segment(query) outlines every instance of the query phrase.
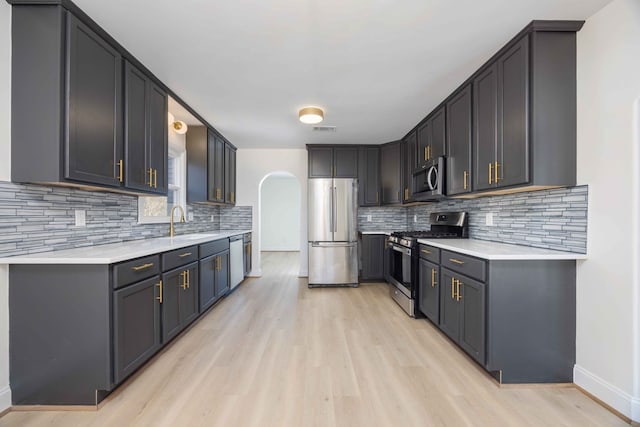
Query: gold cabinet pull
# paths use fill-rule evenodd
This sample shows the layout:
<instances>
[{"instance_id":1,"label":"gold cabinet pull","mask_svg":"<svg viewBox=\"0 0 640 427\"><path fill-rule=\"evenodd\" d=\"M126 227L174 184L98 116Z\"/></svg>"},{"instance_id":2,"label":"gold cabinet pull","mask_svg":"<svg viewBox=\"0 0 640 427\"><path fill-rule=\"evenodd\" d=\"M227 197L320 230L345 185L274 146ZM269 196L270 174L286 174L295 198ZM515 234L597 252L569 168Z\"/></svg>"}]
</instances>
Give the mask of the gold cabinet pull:
<instances>
[{"instance_id":1,"label":"gold cabinet pull","mask_svg":"<svg viewBox=\"0 0 640 427\"><path fill-rule=\"evenodd\" d=\"M464 265L465 263L465 262L454 258L450 258L449 261L455 263L455 264Z\"/></svg>"},{"instance_id":2,"label":"gold cabinet pull","mask_svg":"<svg viewBox=\"0 0 640 427\"><path fill-rule=\"evenodd\" d=\"M404 192L405 194L405 200L408 200L409 198L409 189L407 188L406 187Z\"/></svg>"},{"instance_id":3,"label":"gold cabinet pull","mask_svg":"<svg viewBox=\"0 0 640 427\"><path fill-rule=\"evenodd\" d=\"M119 160L118 163L119 173L117 177L118 180L121 184L123 181L123 160Z\"/></svg>"},{"instance_id":4,"label":"gold cabinet pull","mask_svg":"<svg viewBox=\"0 0 640 427\"><path fill-rule=\"evenodd\" d=\"M187 253L180 254L179 257L181 258L192 255L192 253L190 252L185 252Z\"/></svg>"},{"instance_id":5,"label":"gold cabinet pull","mask_svg":"<svg viewBox=\"0 0 640 427\"><path fill-rule=\"evenodd\" d=\"M460 301L462 299L461 296L460 291L460 287L461 281L460 280L456 280L456 301Z\"/></svg>"},{"instance_id":6,"label":"gold cabinet pull","mask_svg":"<svg viewBox=\"0 0 640 427\"><path fill-rule=\"evenodd\" d=\"M182 285L179 286L184 290L188 289L187 288L187 272L186 270L182 272L181 271L180 275L182 278Z\"/></svg>"},{"instance_id":7,"label":"gold cabinet pull","mask_svg":"<svg viewBox=\"0 0 640 427\"><path fill-rule=\"evenodd\" d=\"M455 299L455 280L452 276L451 281L451 298L454 299Z\"/></svg>"},{"instance_id":8,"label":"gold cabinet pull","mask_svg":"<svg viewBox=\"0 0 640 427\"><path fill-rule=\"evenodd\" d=\"M431 286L434 287L435 287L437 283L435 281L436 270L432 268L431 277Z\"/></svg>"},{"instance_id":9,"label":"gold cabinet pull","mask_svg":"<svg viewBox=\"0 0 640 427\"><path fill-rule=\"evenodd\" d=\"M155 298L160 302L158 303L162 304L163 302L163 283L161 279L160 282L157 284L155 285L159 287L159 296Z\"/></svg>"},{"instance_id":10,"label":"gold cabinet pull","mask_svg":"<svg viewBox=\"0 0 640 427\"><path fill-rule=\"evenodd\" d=\"M153 187L156 188L157 188L157 169L154 169L153 173L154 177L153 182Z\"/></svg>"},{"instance_id":11,"label":"gold cabinet pull","mask_svg":"<svg viewBox=\"0 0 640 427\"><path fill-rule=\"evenodd\" d=\"M424 160L428 160L428 146L425 146L424 149Z\"/></svg>"},{"instance_id":12,"label":"gold cabinet pull","mask_svg":"<svg viewBox=\"0 0 640 427\"><path fill-rule=\"evenodd\" d=\"M493 177L492 169L493 165L494 164L490 163L489 164L488 171L489 169L488 176L488 183L491 184L492 184L492 175Z\"/></svg>"},{"instance_id":13,"label":"gold cabinet pull","mask_svg":"<svg viewBox=\"0 0 640 427\"><path fill-rule=\"evenodd\" d=\"M379 203L379 192L376 192L376 203Z\"/></svg>"},{"instance_id":14,"label":"gold cabinet pull","mask_svg":"<svg viewBox=\"0 0 640 427\"><path fill-rule=\"evenodd\" d=\"M151 267L155 264L153 263L148 263L141 265L132 267L132 270L136 271L140 271Z\"/></svg>"},{"instance_id":15,"label":"gold cabinet pull","mask_svg":"<svg viewBox=\"0 0 640 427\"><path fill-rule=\"evenodd\" d=\"M427 160L431 160L432 158L432 149L430 145L426 148L428 148L428 156Z\"/></svg>"},{"instance_id":16,"label":"gold cabinet pull","mask_svg":"<svg viewBox=\"0 0 640 427\"><path fill-rule=\"evenodd\" d=\"M149 181L148 183L149 187L153 187L153 168L149 168L148 173L149 177Z\"/></svg>"},{"instance_id":17,"label":"gold cabinet pull","mask_svg":"<svg viewBox=\"0 0 640 427\"><path fill-rule=\"evenodd\" d=\"M494 182L497 184L500 179L499 176L499 169L500 163L496 161L495 163L494 172Z\"/></svg>"},{"instance_id":18,"label":"gold cabinet pull","mask_svg":"<svg viewBox=\"0 0 640 427\"><path fill-rule=\"evenodd\" d=\"M468 179L468 172L465 170L463 173L463 189L465 189L465 191L468 187L467 181Z\"/></svg>"},{"instance_id":19,"label":"gold cabinet pull","mask_svg":"<svg viewBox=\"0 0 640 427\"><path fill-rule=\"evenodd\" d=\"M190 288L190 270L185 271L187 272L187 288Z\"/></svg>"},{"instance_id":20,"label":"gold cabinet pull","mask_svg":"<svg viewBox=\"0 0 640 427\"><path fill-rule=\"evenodd\" d=\"M431 254L431 251L426 249L421 249L421 252L427 254Z\"/></svg>"}]
</instances>

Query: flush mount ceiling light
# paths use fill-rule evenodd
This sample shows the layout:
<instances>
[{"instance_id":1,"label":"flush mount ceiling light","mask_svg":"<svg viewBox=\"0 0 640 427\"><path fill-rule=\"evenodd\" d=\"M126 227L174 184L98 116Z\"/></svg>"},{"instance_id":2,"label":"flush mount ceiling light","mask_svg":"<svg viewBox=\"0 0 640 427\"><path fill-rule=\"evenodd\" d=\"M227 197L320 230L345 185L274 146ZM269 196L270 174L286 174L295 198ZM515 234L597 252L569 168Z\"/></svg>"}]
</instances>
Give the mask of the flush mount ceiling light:
<instances>
[{"instance_id":1,"label":"flush mount ceiling light","mask_svg":"<svg viewBox=\"0 0 640 427\"><path fill-rule=\"evenodd\" d=\"M179 134L184 134L187 132L188 128L186 123L182 121L178 120L173 122L172 127L175 132Z\"/></svg>"},{"instance_id":2,"label":"flush mount ceiling light","mask_svg":"<svg viewBox=\"0 0 640 427\"><path fill-rule=\"evenodd\" d=\"M323 120L324 116L324 112L321 108L315 107L304 107L299 112L299 119L302 123L309 124L315 124L319 123Z\"/></svg>"}]
</instances>

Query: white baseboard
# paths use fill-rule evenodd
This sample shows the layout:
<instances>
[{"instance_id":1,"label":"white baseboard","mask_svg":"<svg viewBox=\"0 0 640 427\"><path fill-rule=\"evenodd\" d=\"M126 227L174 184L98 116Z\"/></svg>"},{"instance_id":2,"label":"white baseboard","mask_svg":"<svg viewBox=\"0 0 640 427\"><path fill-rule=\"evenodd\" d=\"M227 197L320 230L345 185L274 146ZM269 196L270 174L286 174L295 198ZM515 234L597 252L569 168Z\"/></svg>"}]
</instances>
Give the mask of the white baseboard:
<instances>
[{"instance_id":1,"label":"white baseboard","mask_svg":"<svg viewBox=\"0 0 640 427\"><path fill-rule=\"evenodd\" d=\"M307 277L308 277L308 270L305 270L301 269L300 271L299 269L298 277L302 278Z\"/></svg>"},{"instance_id":2,"label":"white baseboard","mask_svg":"<svg viewBox=\"0 0 640 427\"><path fill-rule=\"evenodd\" d=\"M8 385L0 389L0 412L4 411L9 408L11 407L11 390L9 386Z\"/></svg>"},{"instance_id":3,"label":"white baseboard","mask_svg":"<svg viewBox=\"0 0 640 427\"><path fill-rule=\"evenodd\" d=\"M260 277L262 276L262 272L261 269L253 269L249 272L248 277Z\"/></svg>"},{"instance_id":4,"label":"white baseboard","mask_svg":"<svg viewBox=\"0 0 640 427\"><path fill-rule=\"evenodd\" d=\"M633 421L640 422L640 398L636 398L583 368L574 364L574 383L599 399Z\"/></svg>"}]
</instances>

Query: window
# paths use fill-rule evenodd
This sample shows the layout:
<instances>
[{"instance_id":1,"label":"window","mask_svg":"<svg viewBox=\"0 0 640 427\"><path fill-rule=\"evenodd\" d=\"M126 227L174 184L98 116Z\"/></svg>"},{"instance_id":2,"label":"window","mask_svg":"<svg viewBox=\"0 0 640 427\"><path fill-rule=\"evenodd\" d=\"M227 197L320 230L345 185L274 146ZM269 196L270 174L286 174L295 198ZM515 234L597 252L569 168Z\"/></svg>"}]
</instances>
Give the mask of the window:
<instances>
[{"instance_id":1,"label":"window","mask_svg":"<svg viewBox=\"0 0 640 427\"><path fill-rule=\"evenodd\" d=\"M168 193L167 197L161 196L140 196L138 199L138 223L166 223L170 222L170 210L175 205L180 205L186 209L186 150L185 146L184 135L180 135L170 132L168 159Z\"/></svg>"}]
</instances>

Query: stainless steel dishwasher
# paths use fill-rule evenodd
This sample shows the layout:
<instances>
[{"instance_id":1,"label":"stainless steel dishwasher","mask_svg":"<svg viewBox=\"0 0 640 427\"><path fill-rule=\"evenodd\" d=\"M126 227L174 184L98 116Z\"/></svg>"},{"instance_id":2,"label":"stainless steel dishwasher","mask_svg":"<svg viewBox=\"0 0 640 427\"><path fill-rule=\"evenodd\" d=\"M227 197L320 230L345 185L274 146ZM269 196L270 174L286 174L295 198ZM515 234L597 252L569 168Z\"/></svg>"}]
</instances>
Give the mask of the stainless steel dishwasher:
<instances>
[{"instance_id":1,"label":"stainless steel dishwasher","mask_svg":"<svg viewBox=\"0 0 640 427\"><path fill-rule=\"evenodd\" d=\"M239 235L230 237L230 290L232 290L240 284L244 277L244 262L243 239L243 235Z\"/></svg>"}]
</instances>

